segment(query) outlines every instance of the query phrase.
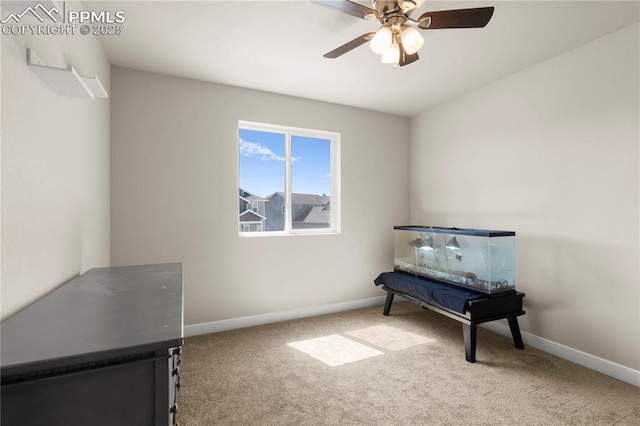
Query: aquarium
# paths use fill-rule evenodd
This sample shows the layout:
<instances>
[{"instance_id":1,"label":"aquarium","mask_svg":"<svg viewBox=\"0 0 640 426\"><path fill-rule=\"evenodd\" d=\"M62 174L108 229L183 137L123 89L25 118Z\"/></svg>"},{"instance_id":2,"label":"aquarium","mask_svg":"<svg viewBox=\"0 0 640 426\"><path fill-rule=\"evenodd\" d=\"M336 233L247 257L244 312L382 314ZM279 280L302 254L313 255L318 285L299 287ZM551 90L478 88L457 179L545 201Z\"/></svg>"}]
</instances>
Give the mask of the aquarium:
<instances>
[{"instance_id":1,"label":"aquarium","mask_svg":"<svg viewBox=\"0 0 640 426\"><path fill-rule=\"evenodd\" d=\"M394 249L394 270L399 271L490 294L515 290L515 232L506 231L418 226L395 226L394 231L395 236Z\"/></svg>"}]
</instances>

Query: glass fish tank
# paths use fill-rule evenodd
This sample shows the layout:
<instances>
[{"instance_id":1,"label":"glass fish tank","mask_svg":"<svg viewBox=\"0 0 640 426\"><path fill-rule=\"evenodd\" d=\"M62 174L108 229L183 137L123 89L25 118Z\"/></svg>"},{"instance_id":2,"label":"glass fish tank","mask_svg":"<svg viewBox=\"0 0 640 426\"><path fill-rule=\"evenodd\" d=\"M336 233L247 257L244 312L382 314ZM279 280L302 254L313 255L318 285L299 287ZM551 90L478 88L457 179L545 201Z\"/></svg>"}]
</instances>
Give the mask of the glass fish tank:
<instances>
[{"instance_id":1,"label":"glass fish tank","mask_svg":"<svg viewBox=\"0 0 640 426\"><path fill-rule=\"evenodd\" d=\"M488 294L515 291L515 232L506 231L420 226L394 226L394 270L447 283Z\"/></svg>"}]
</instances>

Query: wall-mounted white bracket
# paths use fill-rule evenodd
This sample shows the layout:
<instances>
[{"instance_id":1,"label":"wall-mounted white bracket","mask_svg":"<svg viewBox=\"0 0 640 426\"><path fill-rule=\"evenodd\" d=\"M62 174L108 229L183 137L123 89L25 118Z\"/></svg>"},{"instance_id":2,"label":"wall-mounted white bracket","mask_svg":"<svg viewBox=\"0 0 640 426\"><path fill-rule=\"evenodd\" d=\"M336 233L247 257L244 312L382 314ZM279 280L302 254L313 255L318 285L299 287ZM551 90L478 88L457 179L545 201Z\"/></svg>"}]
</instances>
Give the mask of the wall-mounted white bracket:
<instances>
[{"instance_id":1,"label":"wall-mounted white bracket","mask_svg":"<svg viewBox=\"0 0 640 426\"><path fill-rule=\"evenodd\" d=\"M108 98L108 95L105 89L102 85L97 76L89 77L81 76L87 86L93 95L98 98Z\"/></svg>"},{"instance_id":2,"label":"wall-mounted white bracket","mask_svg":"<svg viewBox=\"0 0 640 426\"><path fill-rule=\"evenodd\" d=\"M89 98L93 99L93 94L82 78L73 67L69 65L67 69L47 66L42 61L30 48L27 48L27 64L58 94L63 96L85 98Z\"/></svg>"},{"instance_id":3,"label":"wall-mounted white bracket","mask_svg":"<svg viewBox=\"0 0 640 426\"><path fill-rule=\"evenodd\" d=\"M88 99L94 99L95 97L104 98L108 97L107 93L97 77L83 77L70 65L66 68L58 68L45 65L42 61L32 49L27 48L27 64L57 93L62 96L73 97Z\"/></svg>"}]
</instances>

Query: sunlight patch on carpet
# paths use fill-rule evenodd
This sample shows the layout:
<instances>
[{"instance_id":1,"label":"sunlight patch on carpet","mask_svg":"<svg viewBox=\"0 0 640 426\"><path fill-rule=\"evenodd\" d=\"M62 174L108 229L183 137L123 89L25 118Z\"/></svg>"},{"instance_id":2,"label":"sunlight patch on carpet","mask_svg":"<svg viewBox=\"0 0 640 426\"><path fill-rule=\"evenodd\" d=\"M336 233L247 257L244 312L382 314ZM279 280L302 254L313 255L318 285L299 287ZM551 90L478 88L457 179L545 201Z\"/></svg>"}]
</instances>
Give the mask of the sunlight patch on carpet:
<instances>
[{"instance_id":1,"label":"sunlight patch on carpet","mask_svg":"<svg viewBox=\"0 0 640 426\"><path fill-rule=\"evenodd\" d=\"M331 366L338 366L385 354L384 353L365 345L339 335L330 335L322 337L296 342L287 343L287 345L296 349Z\"/></svg>"},{"instance_id":2,"label":"sunlight patch on carpet","mask_svg":"<svg viewBox=\"0 0 640 426\"><path fill-rule=\"evenodd\" d=\"M422 344L434 342L435 339L425 337L385 325L379 325L344 333L376 346L392 351L396 351L405 349Z\"/></svg>"}]
</instances>

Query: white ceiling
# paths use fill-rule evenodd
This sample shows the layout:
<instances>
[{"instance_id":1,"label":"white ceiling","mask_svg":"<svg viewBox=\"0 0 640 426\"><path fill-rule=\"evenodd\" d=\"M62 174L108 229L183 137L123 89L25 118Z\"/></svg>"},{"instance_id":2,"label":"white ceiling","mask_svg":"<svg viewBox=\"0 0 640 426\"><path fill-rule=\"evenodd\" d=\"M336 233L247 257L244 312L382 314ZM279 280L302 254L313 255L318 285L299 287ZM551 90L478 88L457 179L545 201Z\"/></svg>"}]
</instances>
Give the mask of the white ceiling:
<instances>
[{"instance_id":1,"label":"white ceiling","mask_svg":"<svg viewBox=\"0 0 640 426\"><path fill-rule=\"evenodd\" d=\"M491 82L640 21L640 3L636 1L427 1L414 17L426 11L488 6L496 6L493 18L484 29L455 29L422 31L426 41L419 53L421 60L397 69L380 63L380 57L364 45L336 59L326 59L321 55L367 32L378 29L378 22L362 20L304 0L274 1L176 1L164 1L84 2L87 8L93 10L123 10L127 13L122 35L101 37L108 58L113 65L330 102L407 116L412 116L440 102ZM369 1L358 1L370 7Z\"/></svg>"}]
</instances>

